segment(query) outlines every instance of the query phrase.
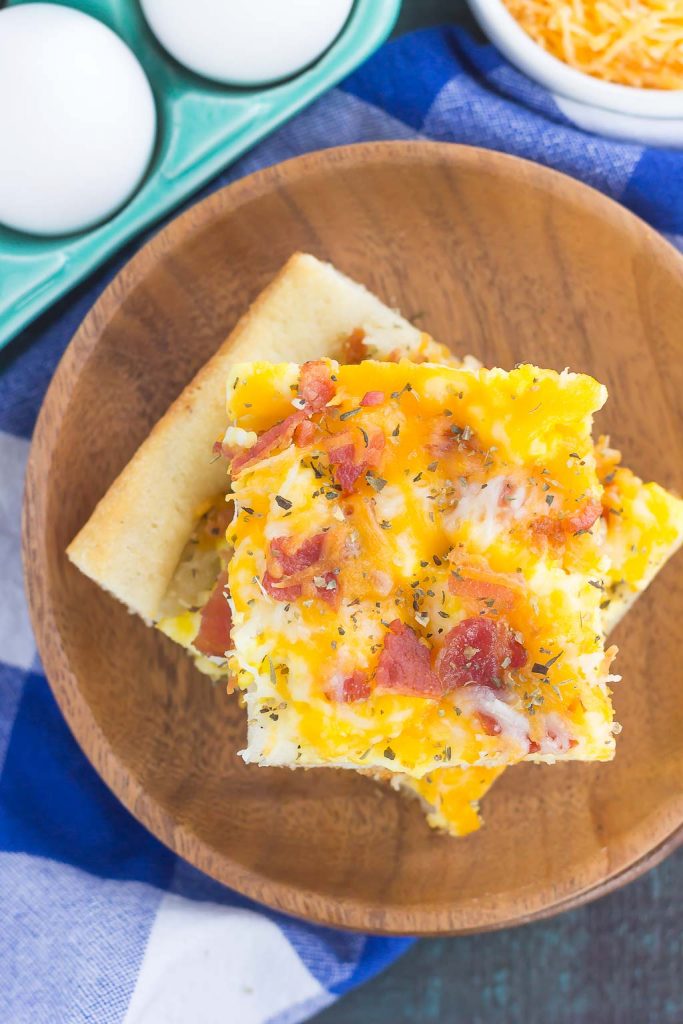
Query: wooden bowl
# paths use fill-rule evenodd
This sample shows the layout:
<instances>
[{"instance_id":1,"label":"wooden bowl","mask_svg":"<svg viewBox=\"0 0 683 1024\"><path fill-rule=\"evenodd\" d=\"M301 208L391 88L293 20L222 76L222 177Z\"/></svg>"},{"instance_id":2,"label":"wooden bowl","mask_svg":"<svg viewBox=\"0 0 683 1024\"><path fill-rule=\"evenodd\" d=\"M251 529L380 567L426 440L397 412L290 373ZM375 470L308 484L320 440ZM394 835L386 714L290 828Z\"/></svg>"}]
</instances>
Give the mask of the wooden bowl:
<instances>
[{"instance_id":1,"label":"wooden bowl","mask_svg":"<svg viewBox=\"0 0 683 1024\"><path fill-rule=\"evenodd\" d=\"M467 932L528 921L598 896L655 863L680 842L683 813L683 714L680 631L683 608L680 562L668 566L614 637L621 649L615 704L624 729L613 764L524 765L508 772L485 801L486 825L479 833L460 841L429 832L418 806L349 771L290 771L245 766L235 753L244 742L245 720L235 700L197 674L182 650L127 612L66 562L64 548L165 408L228 333L239 316L294 249L308 250L366 284L453 348L507 368L520 360L590 372L608 385L611 398L596 425L623 448L626 463L642 475L683 490L683 261L654 231L612 201L569 178L515 158L453 145L397 142L362 145L317 153L265 170L211 196L169 225L120 273L85 319L54 377L37 426L27 475L24 545L29 597L40 653L61 709L86 754L116 795L161 840L215 879L275 908L326 924L376 932L417 934Z\"/></svg>"}]
</instances>

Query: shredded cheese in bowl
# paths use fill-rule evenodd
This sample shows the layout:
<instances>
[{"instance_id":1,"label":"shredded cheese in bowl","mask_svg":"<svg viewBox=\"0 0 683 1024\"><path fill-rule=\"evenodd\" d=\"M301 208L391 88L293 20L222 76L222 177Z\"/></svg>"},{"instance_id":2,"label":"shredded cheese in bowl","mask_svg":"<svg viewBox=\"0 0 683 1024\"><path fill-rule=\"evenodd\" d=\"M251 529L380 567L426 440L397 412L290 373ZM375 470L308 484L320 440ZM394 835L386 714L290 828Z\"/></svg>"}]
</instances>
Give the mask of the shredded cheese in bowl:
<instances>
[{"instance_id":1,"label":"shredded cheese in bowl","mask_svg":"<svg viewBox=\"0 0 683 1024\"><path fill-rule=\"evenodd\" d=\"M548 52L573 68L602 80L634 87L671 90L683 89L683 0L504 0L509 11L531 38Z\"/></svg>"}]
</instances>

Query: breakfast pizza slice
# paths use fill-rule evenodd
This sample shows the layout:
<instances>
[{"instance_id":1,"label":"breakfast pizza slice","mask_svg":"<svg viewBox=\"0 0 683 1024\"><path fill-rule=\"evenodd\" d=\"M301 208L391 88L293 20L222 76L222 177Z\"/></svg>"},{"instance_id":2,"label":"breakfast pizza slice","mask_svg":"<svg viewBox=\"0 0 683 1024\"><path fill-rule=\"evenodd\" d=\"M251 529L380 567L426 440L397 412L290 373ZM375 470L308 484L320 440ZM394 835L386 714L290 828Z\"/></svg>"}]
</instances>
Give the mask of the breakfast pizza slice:
<instances>
[{"instance_id":1,"label":"breakfast pizza slice","mask_svg":"<svg viewBox=\"0 0 683 1024\"><path fill-rule=\"evenodd\" d=\"M621 466L621 453L609 447L609 439L601 436L595 449L598 474L605 487L602 498L602 516L604 520L606 545L611 557L611 564L603 579L597 582L604 589L601 605L605 635L612 631L668 561L683 544L683 501L654 482L644 483L631 470ZM478 804L502 772L500 768L441 768L418 780L404 774L391 776L392 786L408 795L418 797L425 810L429 825L453 836L465 836L482 825ZM384 773L376 781L385 781Z\"/></svg>"},{"instance_id":2,"label":"breakfast pizza slice","mask_svg":"<svg viewBox=\"0 0 683 1024\"><path fill-rule=\"evenodd\" d=\"M521 366L512 371L468 370L407 362L345 365L323 360L303 365L254 363L237 366L229 385L226 454L230 457L235 518L227 536L234 549L228 571L232 613L232 672L245 694L248 716L247 761L270 765L381 768L420 777L442 764L503 766L518 760L610 759L614 746L608 683L612 651L604 652L597 575L607 570L600 499L591 435L592 414L605 400L605 389L590 377Z\"/></svg>"}]
</instances>

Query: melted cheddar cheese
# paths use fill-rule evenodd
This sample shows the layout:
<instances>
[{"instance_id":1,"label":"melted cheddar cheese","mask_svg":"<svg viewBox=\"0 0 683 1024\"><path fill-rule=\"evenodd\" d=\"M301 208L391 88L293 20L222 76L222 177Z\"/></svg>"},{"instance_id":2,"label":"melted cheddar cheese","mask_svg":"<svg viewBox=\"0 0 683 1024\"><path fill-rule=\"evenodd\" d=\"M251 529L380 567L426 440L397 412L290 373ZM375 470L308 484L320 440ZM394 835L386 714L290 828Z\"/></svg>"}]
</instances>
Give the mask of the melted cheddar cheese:
<instances>
[{"instance_id":1,"label":"melted cheddar cheese","mask_svg":"<svg viewBox=\"0 0 683 1024\"><path fill-rule=\"evenodd\" d=\"M442 764L500 766L520 760L610 759L614 745L608 683L611 654L603 649L599 590L592 583L596 573L608 572L602 519L586 514L601 498L591 438L592 413L604 403L605 389L590 377L521 366L512 371L451 369L427 364L365 362L354 367L322 360L335 394L306 419L315 429L297 444L285 428L295 409L301 413L300 366L257 363L237 367L229 385L227 442L242 450L242 465L232 478L237 514L227 536L235 551L228 567L233 616L231 669L246 698L249 728L245 760L272 765L381 768L421 778ZM493 679L461 681L475 669L493 636L509 644ZM425 674L416 687L395 678L406 643ZM341 486L337 453L345 447L364 468L349 490ZM483 647L460 642L472 623ZM320 565L303 556L315 548L324 550ZM274 446L265 443L273 434L282 435Z\"/></svg>"}]
</instances>

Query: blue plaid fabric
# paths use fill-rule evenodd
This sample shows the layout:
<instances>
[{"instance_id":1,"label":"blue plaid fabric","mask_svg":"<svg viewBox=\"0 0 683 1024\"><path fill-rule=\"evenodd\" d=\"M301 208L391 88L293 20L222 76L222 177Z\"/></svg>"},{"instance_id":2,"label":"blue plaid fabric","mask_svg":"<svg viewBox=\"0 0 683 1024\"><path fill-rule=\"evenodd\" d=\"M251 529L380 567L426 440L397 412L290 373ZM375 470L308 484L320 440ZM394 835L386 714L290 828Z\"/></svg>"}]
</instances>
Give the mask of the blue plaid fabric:
<instances>
[{"instance_id":1,"label":"blue plaid fabric","mask_svg":"<svg viewBox=\"0 0 683 1024\"><path fill-rule=\"evenodd\" d=\"M0 361L0 709L0 1020L9 1024L116 1024L297 1022L305 1019L394 960L410 942L343 934L287 919L257 906L201 875L154 839L117 802L82 755L59 714L41 669L27 615L19 557L19 524L23 474L33 425L48 382L70 338L95 299L136 247L130 247L15 340ZM442 29L417 33L386 45L354 75L252 151L204 191L210 191L253 170L311 150L366 140L428 138L499 149L544 163L586 181L634 210L683 248L683 153L604 140L576 128L549 94L509 66L491 46L478 44L460 30Z\"/></svg>"}]
</instances>

